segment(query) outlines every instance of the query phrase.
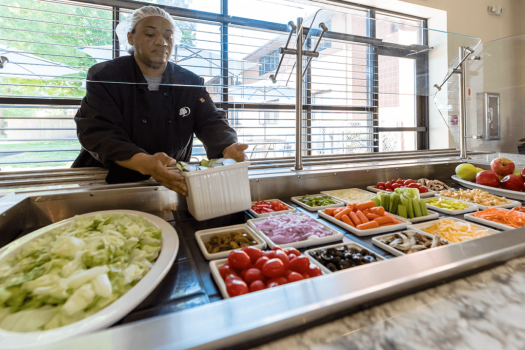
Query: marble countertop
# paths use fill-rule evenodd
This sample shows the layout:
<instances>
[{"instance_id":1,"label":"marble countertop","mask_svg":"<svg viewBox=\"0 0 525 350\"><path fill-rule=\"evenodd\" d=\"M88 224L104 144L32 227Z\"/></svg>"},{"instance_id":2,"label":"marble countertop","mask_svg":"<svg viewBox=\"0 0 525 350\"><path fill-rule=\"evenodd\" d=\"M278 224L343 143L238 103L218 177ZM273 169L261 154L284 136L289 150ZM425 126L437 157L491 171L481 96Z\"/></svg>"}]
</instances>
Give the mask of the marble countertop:
<instances>
[{"instance_id":1,"label":"marble countertop","mask_svg":"<svg viewBox=\"0 0 525 350\"><path fill-rule=\"evenodd\" d=\"M316 350L335 349L356 350L363 349L386 350L410 350L441 349L439 350L525 349L525 257L520 257L491 269L432 288L403 297L275 341L256 348L256 350L290 349L309 349Z\"/></svg>"}]
</instances>

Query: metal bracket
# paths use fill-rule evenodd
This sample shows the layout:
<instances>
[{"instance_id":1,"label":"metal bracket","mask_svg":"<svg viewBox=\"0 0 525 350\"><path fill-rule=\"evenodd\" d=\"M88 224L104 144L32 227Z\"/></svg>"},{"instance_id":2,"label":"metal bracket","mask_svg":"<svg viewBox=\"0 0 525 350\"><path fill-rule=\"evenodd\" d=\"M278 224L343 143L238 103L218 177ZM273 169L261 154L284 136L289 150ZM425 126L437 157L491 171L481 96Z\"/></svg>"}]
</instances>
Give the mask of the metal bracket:
<instances>
[{"instance_id":1,"label":"metal bracket","mask_svg":"<svg viewBox=\"0 0 525 350\"><path fill-rule=\"evenodd\" d=\"M294 22L293 21L289 21L287 25L290 29L290 31L285 47L279 49L288 49L288 46L290 42L291 38L293 34L296 30L297 28ZM270 75L269 78L275 85L277 77L283 62L284 56L284 54L282 54L275 74Z\"/></svg>"}]
</instances>

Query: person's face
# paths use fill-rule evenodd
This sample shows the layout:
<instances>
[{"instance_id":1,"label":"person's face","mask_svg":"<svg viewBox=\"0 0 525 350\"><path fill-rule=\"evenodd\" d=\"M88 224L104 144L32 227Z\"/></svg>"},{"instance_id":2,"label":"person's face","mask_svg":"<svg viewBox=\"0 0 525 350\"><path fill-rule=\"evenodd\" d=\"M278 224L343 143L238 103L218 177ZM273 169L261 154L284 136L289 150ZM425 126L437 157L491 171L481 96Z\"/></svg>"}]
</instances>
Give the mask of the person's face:
<instances>
[{"instance_id":1,"label":"person's face","mask_svg":"<svg viewBox=\"0 0 525 350\"><path fill-rule=\"evenodd\" d=\"M149 67L153 68L157 68L165 65L171 55L174 44L174 29L171 23L165 18L154 16L150 16L139 21L132 32L128 34L128 42L135 47L135 57Z\"/></svg>"}]
</instances>

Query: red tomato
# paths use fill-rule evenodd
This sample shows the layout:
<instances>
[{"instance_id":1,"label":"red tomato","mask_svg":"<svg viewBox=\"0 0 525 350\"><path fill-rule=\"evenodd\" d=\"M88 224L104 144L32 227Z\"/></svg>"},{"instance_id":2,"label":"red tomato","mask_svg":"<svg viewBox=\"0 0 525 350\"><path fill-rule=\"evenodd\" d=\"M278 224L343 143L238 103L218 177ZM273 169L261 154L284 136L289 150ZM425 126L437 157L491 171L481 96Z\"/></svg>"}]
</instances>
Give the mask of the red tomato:
<instances>
[{"instance_id":1,"label":"red tomato","mask_svg":"<svg viewBox=\"0 0 525 350\"><path fill-rule=\"evenodd\" d=\"M285 278L281 276L279 277L275 277L268 280L267 285L268 286L273 283L277 283L279 285L283 285L288 283L288 280Z\"/></svg>"},{"instance_id":2,"label":"red tomato","mask_svg":"<svg viewBox=\"0 0 525 350\"><path fill-rule=\"evenodd\" d=\"M265 276L270 277L274 277L281 276L284 272L285 268L283 262L279 259L273 258L275 259L271 259L264 264L262 268L262 272ZM307 259L309 258L304 257Z\"/></svg>"},{"instance_id":3,"label":"red tomato","mask_svg":"<svg viewBox=\"0 0 525 350\"><path fill-rule=\"evenodd\" d=\"M288 257L290 262L296 258L297 256L292 253L291 253L287 255L289 256Z\"/></svg>"},{"instance_id":4,"label":"red tomato","mask_svg":"<svg viewBox=\"0 0 525 350\"><path fill-rule=\"evenodd\" d=\"M380 190L384 190L387 189L383 186L379 186L378 189Z\"/></svg>"},{"instance_id":5,"label":"red tomato","mask_svg":"<svg viewBox=\"0 0 525 350\"><path fill-rule=\"evenodd\" d=\"M271 282L273 283L268 283L267 286L267 288L271 288L279 286L280 285L276 282Z\"/></svg>"},{"instance_id":6,"label":"red tomato","mask_svg":"<svg viewBox=\"0 0 525 350\"><path fill-rule=\"evenodd\" d=\"M283 274L283 275L286 279L290 273L291 274L293 271L289 269L286 269Z\"/></svg>"},{"instance_id":7,"label":"red tomato","mask_svg":"<svg viewBox=\"0 0 525 350\"><path fill-rule=\"evenodd\" d=\"M228 262L231 267L240 269L244 269L248 267L251 261L249 256L243 251L238 250L234 250L229 253L228 260Z\"/></svg>"},{"instance_id":8,"label":"red tomato","mask_svg":"<svg viewBox=\"0 0 525 350\"><path fill-rule=\"evenodd\" d=\"M286 277L289 283L299 281L304 279L304 278L300 273L296 272L292 272Z\"/></svg>"},{"instance_id":9,"label":"red tomato","mask_svg":"<svg viewBox=\"0 0 525 350\"><path fill-rule=\"evenodd\" d=\"M309 279L310 277L307 273L303 273L302 275L304 278L305 279Z\"/></svg>"},{"instance_id":10,"label":"red tomato","mask_svg":"<svg viewBox=\"0 0 525 350\"><path fill-rule=\"evenodd\" d=\"M300 256L301 254L296 248L290 247L292 248L287 248L283 250L289 255L291 253L297 256Z\"/></svg>"},{"instance_id":11,"label":"red tomato","mask_svg":"<svg viewBox=\"0 0 525 350\"><path fill-rule=\"evenodd\" d=\"M427 188L423 186L422 186L418 188L419 192L422 193L427 193L429 192L428 188Z\"/></svg>"},{"instance_id":12,"label":"red tomato","mask_svg":"<svg viewBox=\"0 0 525 350\"><path fill-rule=\"evenodd\" d=\"M397 188L401 187L401 184L397 183L396 183L392 185L392 189L395 190Z\"/></svg>"},{"instance_id":13,"label":"red tomato","mask_svg":"<svg viewBox=\"0 0 525 350\"><path fill-rule=\"evenodd\" d=\"M307 272L310 277L322 276L322 272L320 268L312 264L311 263L308 269L308 272Z\"/></svg>"},{"instance_id":14,"label":"red tomato","mask_svg":"<svg viewBox=\"0 0 525 350\"><path fill-rule=\"evenodd\" d=\"M252 263L255 264L258 259L263 256L263 255L262 251L256 248L251 246L246 246L248 247L243 247L241 250L243 251L249 256Z\"/></svg>"},{"instance_id":15,"label":"red tomato","mask_svg":"<svg viewBox=\"0 0 525 350\"><path fill-rule=\"evenodd\" d=\"M384 187L386 185L385 182L379 182L375 185L378 186L383 186Z\"/></svg>"},{"instance_id":16,"label":"red tomato","mask_svg":"<svg viewBox=\"0 0 525 350\"><path fill-rule=\"evenodd\" d=\"M415 183L414 180L410 179L406 179L408 180L405 180L403 184L406 186L408 186L410 184Z\"/></svg>"},{"instance_id":17,"label":"red tomato","mask_svg":"<svg viewBox=\"0 0 525 350\"><path fill-rule=\"evenodd\" d=\"M415 183L410 183L412 184L406 185L406 187L411 188L419 188L420 185L419 185Z\"/></svg>"},{"instance_id":18,"label":"red tomato","mask_svg":"<svg viewBox=\"0 0 525 350\"><path fill-rule=\"evenodd\" d=\"M281 251L283 250L279 250L275 252L275 254L276 258L282 261L285 269L287 269L290 263L289 259L285 252Z\"/></svg>"},{"instance_id":19,"label":"red tomato","mask_svg":"<svg viewBox=\"0 0 525 350\"><path fill-rule=\"evenodd\" d=\"M404 180L400 178L399 177L397 181L394 181L401 184L405 183L404 182Z\"/></svg>"},{"instance_id":20,"label":"red tomato","mask_svg":"<svg viewBox=\"0 0 525 350\"><path fill-rule=\"evenodd\" d=\"M263 256L257 260L255 264L255 268L262 270L263 265L268 261L271 259L266 256Z\"/></svg>"},{"instance_id":21,"label":"red tomato","mask_svg":"<svg viewBox=\"0 0 525 350\"><path fill-rule=\"evenodd\" d=\"M246 280L245 279L246 272L250 269L245 269L241 271L240 276L242 280Z\"/></svg>"},{"instance_id":22,"label":"red tomato","mask_svg":"<svg viewBox=\"0 0 525 350\"><path fill-rule=\"evenodd\" d=\"M275 252L273 251L263 251L263 256L265 256L269 258L270 259L276 258L275 257Z\"/></svg>"},{"instance_id":23,"label":"red tomato","mask_svg":"<svg viewBox=\"0 0 525 350\"><path fill-rule=\"evenodd\" d=\"M227 278L224 278L224 281L227 283L232 280L234 279L241 280L243 280L238 275L234 274L230 274L225 277Z\"/></svg>"},{"instance_id":24,"label":"red tomato","mask_svg":"<svg viewBox=\"0 0 525 350\"><path fill-rule=\"evenodd\" d=\"M244 280L247 284L251 284L253 281L260 280L262 281L264 278L263 274L262 274L261 270L260 270L256 268L251 268L247 270L243 278Z\"/></svg>"},{"instance_id":25,"label":"red tomato","mask_svg":"<svg viewBox=\"0 0 525 350\"><path fill-rule=\"evenodd\" d=\"M300 256L293 260L290 264L290 269L296 272L298 272L302 273L306 272L310 264L310 261L306 256L302 255L304 256Z\"/></svg>"},{"instance_id":26,"label":"red tomato","mask_svg":"<svg viewBox=\"0 0 525 350\"><path fill-rule=\"evenodd\" d=\"M249 291L252 292L258 291L261 290L266 289L266 287L263 281L259 280L254 280L250 285Z\"/></svg>"},{"instance_id":27,"label":"red tomato","mask_svg":"<svg viewBox=\"0 0 525 350\"><path fill-rule=\"evenodd\" d=\"M278 246L274 246L272 249L272 251L276 252L277 251L282 251L283 249Z\"/></svg>"},{"instance_id":28,"label":"red tomato","mask_svg":"<svg viewBox=\"0 0 525 350\"><path fill-rule=\"evenodd\" d=\"M384 190L388 192L393 192L394 190L392 188L388 189L388 188Z\"/></svg>"},{"instance_id":29,"label":"red tomato","mask_svg":"<svg viewBox=\"0 0 525 350\"><path fill-rule=\"evenodd\" d=\"M230 267L227 263L219 268L219 272L222 278L225 279L226 276L230 274L232 274L236 275L235 271L232 269Z\"/></svg>"},{"instance_id":30,"label":"red tomato","mask_svg":"<svg viewBox=\"0 0 525 350\"><path fill-rule=\"evenodd\" d=\"M228 282L226 282L226 286L228 294L232 297L233 297L249 293L249 290L247 284L243 281L239 279L232 279Z\"/></svg>"}]
</instances>

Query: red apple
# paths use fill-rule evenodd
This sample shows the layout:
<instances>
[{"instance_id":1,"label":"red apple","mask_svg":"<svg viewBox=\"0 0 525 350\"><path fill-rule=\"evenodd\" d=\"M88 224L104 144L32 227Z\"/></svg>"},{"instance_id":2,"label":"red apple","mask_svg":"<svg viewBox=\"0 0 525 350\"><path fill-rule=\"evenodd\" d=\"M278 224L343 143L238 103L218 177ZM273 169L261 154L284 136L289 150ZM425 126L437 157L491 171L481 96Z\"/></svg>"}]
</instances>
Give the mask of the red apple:
<instances>
[{"instance_id":1,"label":"red apple","mask_svg":"<svg viewBox=\"0 0 525 350\"><path fill-rule=\"evenodd\" d=\"M491 163L491 169L498 175L504 176L512 174L514 171L515 167L514 163L510 160L505 158L496 158L498 159L494 159Z\"/></svg>"},{"instance_id":2,"label":"red apple","mask_svg":"<svg viewBox=\"0 0 525 350\"><path fill-rule=\"evenodd\" d=\"M520 177L512 174L504 177L501 182L501 185L503 189L515 191L521 191L525 190L525 185L523 179Z\"/></svg>"},{"instance_id":3,"label":"red apple","mask_svg":"<svg viewBox=\"0 0 525 350\"><path fill-rule=\"evenodd\" d=\"M525 181L525 168L521 170L521 176L524 181Z\"/></svg>"},{"instance_id":4,"label":"red apple","mask_svg":"<svg viewBox=\"0 0 525 350\"><path fill-rule=\"evenodd\" d=\"M493 187L499 187L500 183L498 176L494 171L485 170L478 173L477 172L476 179L476 183L482 185Z\"/></svg>"}]
</instances>

